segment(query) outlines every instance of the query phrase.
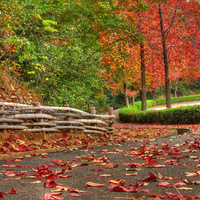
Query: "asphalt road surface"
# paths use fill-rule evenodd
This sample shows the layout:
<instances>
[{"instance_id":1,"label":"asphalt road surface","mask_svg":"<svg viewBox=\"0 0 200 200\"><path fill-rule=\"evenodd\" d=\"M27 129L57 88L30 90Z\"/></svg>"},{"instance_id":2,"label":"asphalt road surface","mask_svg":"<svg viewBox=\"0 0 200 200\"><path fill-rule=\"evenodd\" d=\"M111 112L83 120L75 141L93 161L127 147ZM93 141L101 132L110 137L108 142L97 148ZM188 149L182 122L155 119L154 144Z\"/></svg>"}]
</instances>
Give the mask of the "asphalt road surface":
<instances>
[{"instance_id":1,"label":"asphalt road surface","mask_svg":"<svg viewBox=\"0 0 200 200\"><path fill-rule=\"evenodd\" d=\"M51 153L44 155L32 156L25 158L14 159L13 161L7 160L0 160L0 197L6 200L26 200L49 199L62 199L69 200L73 199L90 200L102 200L151 199L175 199L181 200L186 199L200 199L200 139L200 131L163 139L157 139L153 141L135 141L128 143L117 145L113 145L87 149L87 148L65 152Z\"/></svg>"}]
</instances>

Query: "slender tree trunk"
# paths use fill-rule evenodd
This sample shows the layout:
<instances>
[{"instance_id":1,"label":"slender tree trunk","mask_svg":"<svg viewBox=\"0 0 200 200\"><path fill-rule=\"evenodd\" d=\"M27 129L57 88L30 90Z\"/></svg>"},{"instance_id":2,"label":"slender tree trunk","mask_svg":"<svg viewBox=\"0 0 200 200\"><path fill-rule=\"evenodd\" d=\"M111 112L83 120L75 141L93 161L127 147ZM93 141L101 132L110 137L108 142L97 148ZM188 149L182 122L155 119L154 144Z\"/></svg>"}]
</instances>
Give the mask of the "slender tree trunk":
<instances>
[{"instance_id":1,"label":"slender tree trunk","mask_svg":"<svg viewBox=\"0 0 200 200\"><path fill-rule=\"evenodd\" d=\"M140 48L141 64L141 70L142 86L142 92L141 90L142 96L142 110L146 110L147 109L146 104L146 79L145 72L146 74L145 70L146 71L144 59L144 44L142 43L140 44Z\"/></svg>"},{"instance_id":2,"label":"slender tree trunk","mask_svg":"<svg viewBox=\"0 0 200 200\"><path fill-rule=\"evenodd\" d=\"M175 97L177 97L177 93L178 83L178 77L175 81L174 89Z\"/></svg>"},{"instance_id":3,"label":"slender tree trunk","mask_svg":"<svg viewBox=\"0 0 200 200\"><path fill-rule=\"evenodd\" d=\"M159 10L160 22L162 38L163 50L164 61L165 69L165 83L166 99L166 106L167 108L171 108L170 90L169 73L169 68L167 52L165 32L164 28L162 12L161 8L161 4L159 4Z\"/></svg>"},{"instance_id":4,"label":"slender tree trunk","mask_svg":"<svg viewBox=\"0 0 200 200\"><path fill-rule=\"evenodd\" d=\"M135 95L133 95L132 98L132 104L134 107L135 103Z\"/></svg>"},{"instance_id":5,"label":"slender tree trunk","mask_svg":"<svg viewBox=\"0 0 200 200\"><path fill-rule=\"evenodd\" d=\"M129 107L129 102L127 94L127 86L128 85L124 84L124 93L125 103L126 107Z\"/></svg>"}]
</instances>

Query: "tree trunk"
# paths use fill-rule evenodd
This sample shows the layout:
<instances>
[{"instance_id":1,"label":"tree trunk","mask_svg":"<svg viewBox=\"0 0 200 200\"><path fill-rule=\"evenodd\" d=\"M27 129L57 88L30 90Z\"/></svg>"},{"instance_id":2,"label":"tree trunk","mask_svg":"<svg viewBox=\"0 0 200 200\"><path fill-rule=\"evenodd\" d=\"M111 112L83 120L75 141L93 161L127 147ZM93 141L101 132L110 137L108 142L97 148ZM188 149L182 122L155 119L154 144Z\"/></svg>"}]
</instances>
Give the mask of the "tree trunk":
<instances>
[{"instance_id":1,"label":"tree trunk","mask_svg":"<svg viewBox=\"0 0 200 200\"><path fill-rule=\"evenodd\" d=\"M175 97L177 97L177 93L178 83L178 77L175 81L174 89Z\"/></svg>"},{"instance_id":2,"label":"tree trunk","mask_svg":"<svg viewBox=\"0 0 200 200\"><path fill-rule=\"evenodd\" d=\"M171 108L170 90L169 73L168 57L167 55L166 38L165 36L166 36L164 28L162 12L161 8L161 4L159 4L159 10L160 22L162 38L163 50L164 61L165 71L165 83L166 99L166 106L167 108Z\"/></svg>"},{"instance_id":3,"label":"tree trunk","mask_svg":"<svg viewBox=\"0 0 200 200\"><path fill-rule=\"evenodd\" d=\"M128 85L124 84L124 93L125 103L126 107L130 108L129 107L129 102L127 94L127 86Z\"/></svg>"},{"instance_id":4,"label":"tree trunk","mask_svg":"<svg viewBox=\"0 0 200 200\"><path fill-rule=\"evenodd\" d=\"M145 72L146 74L145 70L146 71L145 67L144 56L144 44L142 43L140 44L140 48L141 64L141 70L142 86L142 92L141 90L142 96L142 109L143 111L147 109L146 104L146 81Z\"/></svg>"},{"instance_id":5,"label":"tree trunk","mask_svg":"<svg viewBox=\"0 0 200 200\"><path fill-rule=\"evenodd\" d=\"M135 97L136 96L132 95L132 104L134 107L135 103Z\"/></svg>"}]
</instances>

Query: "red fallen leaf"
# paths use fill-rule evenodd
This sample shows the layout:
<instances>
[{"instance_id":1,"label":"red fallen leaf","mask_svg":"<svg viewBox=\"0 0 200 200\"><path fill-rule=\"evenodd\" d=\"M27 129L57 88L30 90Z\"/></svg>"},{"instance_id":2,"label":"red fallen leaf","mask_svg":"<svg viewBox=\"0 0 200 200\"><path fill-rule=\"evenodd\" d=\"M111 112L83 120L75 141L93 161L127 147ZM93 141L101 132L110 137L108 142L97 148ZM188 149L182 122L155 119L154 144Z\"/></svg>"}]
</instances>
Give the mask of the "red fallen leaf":
<instances>
[{"instance_id":1,"label":"red fallen leaf","mask_svg":"<svg viewBox=\"0 0 200 200\"><path fill-rule=\"evenodd\" d=\"M106 169L100 168L96 169L92 169L91 171L104 171Z\"/></svg>"},{"instance_id":2,"label":"red fallen leaf","mask_svg":"<svg viewBox=\"0 0 200 200\"><path fill-rule=\"evenodd\" d=\"M59 176L52 174L50 174L50 175L46 177L46 181L47 180L46 182L48 182L53 179L55 179L59 177Z\"/></svg>"},{"instance_id":3,"label":"red fallen leaf","mask_svg":"<svg viewBox=\"0 0 200 200\"><path fill-rule=\"evenodd\" d=\"M162 149L165 153L170 149L169 144L170 143L166 142L164 147L162 147Z\"/></svg>"},{"instance_id":4,"label":"red fallen leaf","mask_svg":"<svg viewBox=\"0 0 200 200\"><path fill-rule=\"evenodd\" d=\"M128 185L133 186L137 188L142 184L138 184L137 180L136 183L137 184L130 184Z\"/></svg>"},{"instance_id":5,"label":"red fallen leaf","mask_svg":"<svg viewBox=\"0 0 200 200\"><path fill-rule=\"evenodd\" d=\"M47 185L46 181L43 186L43 187L50 188L58 186L59 184L54 181L50 181Z\"/></svg>"},{"instance_id":6,"label":"red fallen leaf","mask_svg":"<svg viewBox=\"0 0 200 200\"><path fill-rule=\"evenodd\" d=\"M59 178L65 178L72 177L72 174L68 175L59 175Z\"/></svg>"},{"instance_id":7,"label":"red fallen leaf","mask_svg":"<svg viewBox=\"0 0 200 200\"><path fill-rule=\"evenodd\" d=\"M173 185L177 187L186 185L186 183L185 183L181 181L181 182L176 183Z\"/></svg>"},{"instance_id":8,"label":"red fallen leaf","mask_svg":"<svg viewBox=\"0 0 200 200\"><path fill-rule=\"evenodd\" d=\"M174 156L171 158L175 159L179 159L187 157L185 156Z\"/></svg>"},{"instance_id":9,"label":"red fallen leaf","mask_svg":"<svg viewBox=\"0 0 200 200\"><path fill-rule=\"evenodd\" d=\"M19 147L19 151L23 152L28 148L26 146L22 145Z\"/></svg>"},{"instance_id":10,"label":"red fallen leaf","mask_svg":"<svg viewBox=\"0 0 200 200\"><path fill-rule=\"evenodd\" d=\"M168 197L172 199L180 200L184 199L182 197L177 195L170 192L165 192Z\"/></svg>"},{"instance_id":11,"label":"red fallen leaf","mask_svg":"<svg viewBox=\"0 0 200 200\"><path fill-rule=\"evenodd\" d=\"M161 168L166 167L166 165L154 165L155 168Z\"/></svg>"},{"instance_id":12,"label":"red fallen leaf","mask_svg":"<svg viewBox=\"0 0 200 200\"><path fill-rule=\"evenodd\" d=\"M12 187L11 192L8 194L17 194L17 190L16 189Z\"/></svg>"},{"instance_id":13,"label":"red fallen leaf","mask_svg":"<svg viewBox=\"0 0 200 200\"><path fill-rule=\"evenodd\" d=\"M5 159L5 161L15 161L15 159Z\"/></svg>"},{"instance_id":14,"label":"red fallen leaf","mask_svg":"<svg viewBox=\"0 0 200 200\"><path fill-rule=\"evenodd\" d=\"M177 150L176 148L174 152L173 149L170 153L169 151L169 155L176 155L181 153L177 151Z\"/></svg>"},{"instance_id":15,"label":"red fallen leaf","mask_svg":"<svg viewBox=\"0 0 200 200\"><path fill-rule=\"evenodd\" d=\"M60 196L64 193L60 192L56 192L58 193L51 193L51 195L56 196Z\"/></svg>"},{"instance_id":16,"label":"red fallen leaf","mask_svg":"<svg viewBox=\"0 0 200 200\"><path fill-rule=\"evenodd\" d=\"M3 146L6 147L10 146L9 145L9 143L5 142L4 142Z\"/></svg>"},{"instance_id":17,"label":"red fallen leaf","mask_svg":"<svg viewBox=\"0 0 200 200\"><path fill-rule=\"evenodd\" d=\"M102 184L91 182L90 181L86 183L87 186L96 187L101 187L105 185L106 184Z\"/></svg>"},{"instance_id":18,"label":"red fallen leaf","mask_svg":"<svg viewBox=\"0 0 200 200\"><path fill-rule=\"evenodd\" d=\"M65 138L69 138L68 134L66 132L60 135L62 136L60 137Z\"/></svg>"},{"instance_id":19,"label":"red fallen leaf","mask_svg":"<svg viewBox=\"0 0 200 200\"><path fill-rule=\"evenodd\" d=\"M138 166L143 165L139 163L124 163L122 164L127 165L131 168L136 168Z\"/></svg>"},{"instance_id":20,"label":"red fallen leaf","mask_svg":"<svg viewBox=\"0 0 200 200\"><path fill-rule=\"evenodd\" d=\"M122 153L123 151L124 150L115 149L114 152Z\"/></svg>"},{"instance_id":21,"label":"red fallen leaf","mask_svg":"<svg viewBox=\"0 0 200 200\"><path fill-rule=\"evenodd\" d=\"M160 182L160 183L156 185L159 187L167 187L171 184L168 182ZM172 185L172 187L173 187L173 186Z\"/></svg>"},{"instance_id":22,"label":"red fallen leaf","mask_svg":"<svg viewBox=\"0 0 200 200\"><path fill-rule=\"evenodd\" d=\"M166 163L172 165L177 165L177 161L175 160L167 160L163 163Z\"/></svg>"},{"instance_id":23,"label":"red fallen leaf","mask_svg":"<svg viewBox=\"0 0 200 200\"><path fill-rule=\"evenodd\" d=\"M52 195L53 194L47 193L44 195L43 195L42 199L47 200L52 200L50 199L58 200L59 198Z\"/></svg>"},{"instance_id":24,"label":"red fallen leaf","mask_svg":"<svg viewBox=\"0 0 200 200\"><path fill-rule=\"evenodd\" d=\"M43 158L47 158L47 155L42 155Z\"/></svg>"},{"instance_id":25,"label":"red fallen leaf","mask_svg":"<svg viewBox=\"0 0 200 200\"><path fill-rule=\"evenodd\" d=\"M148 172L150 176L141 180L143 181L145 182L146 180L147 182L150 181L156 181L157 180L157 176L149 171Z\"/></svg>"},{"instance_id":26,"label":"red fallen leaf","mask_svg":"<svg viewBox=\"0 0 200 200\"><path fill-rule=\"evenodd\" d=\"M198 174L198 172L185 172L186 176L191 176L189 177L194 176L192 177L196 176L199 176L200 174L200 170Z\"/></svg>"},{"instance_id":27,"label":"red fallen leaf","mask_svg":"<svg viewBox=\"0 0 200 200\"><path fill-rule=\"evenodd\" d=\"M124 183L120 183L116 185L117 184L111 183L108 187L108 189L115 191L126 191L126 188L124 187Z\"/></svg>"},{"instance_id":28,"label":"red fallen leaf","mask_svg":"<svg viewBox=\"0 0 200 200\"><path fill-rule=\"evenodd\" d=\"M112 183L111 182L108 188L111 190L115 191L128 192L145 192L150 194L149 190L143 189L141 189L133 187L128 188L124 187L124 183L122 182L118 184L117 185Z\"/></svg>"},{"instance_id":29,"label":"red fallen leaf","mask_svg":"<svg viewBox=\"0 0 200 200\"><path fill-rule=\"evenodd\" d=\"M73 197L79 197L79 195L75 193L71 193L69 194Z\"/></svg>"},{"instance_id":30,"label":"red fallen leaf","mask_svg":"<svg viewBox=\"0 0 200 200\"><path fill-rule=\"evenodd\" d=\"M0 192L0 199L3 199L5 197L3 195L7 194L6 193Z\"/></svg>"},{"instance_id":31,"label":"red fallen leaf","mask_svg":"<svg viewBox=\"0 0 200 200\"><path fill-rule=\"evenodd\" d=\"M76 189L71 189L70 191L74 193L87 193L89 191L85 191Z\"/></svg>"},{"instance_id":32,"label":"red fallen leaf","mask_svg":"<svg viewBox=\"0 0 200 200\"><path fill-rule=\"evenodd\" d=\"M158 161L153 161L152 159L152 155L151 157L147 156L146 160L146 164L152 165L153 164L158 163Z\"/></svg>"}]
</instances>

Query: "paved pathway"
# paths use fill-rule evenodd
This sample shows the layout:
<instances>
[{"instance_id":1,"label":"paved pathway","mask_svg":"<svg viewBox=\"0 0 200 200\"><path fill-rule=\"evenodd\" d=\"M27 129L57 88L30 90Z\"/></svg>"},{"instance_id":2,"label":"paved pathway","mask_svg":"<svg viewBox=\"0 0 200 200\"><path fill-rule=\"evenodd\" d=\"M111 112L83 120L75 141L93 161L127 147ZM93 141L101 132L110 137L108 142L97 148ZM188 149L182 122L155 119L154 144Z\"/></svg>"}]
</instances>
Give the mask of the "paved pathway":
<instances>
[{"instance_id":1,"label":"paved pathway","mask_svg":"<svg viewBox=\"0 0 200 200\"><path fill-rule=\"evenodd\" d=\"M169 199L188 200L197 197L194 199L200 199L200 141L200 130L186 135L146 142L134 141L126 144L107 146L97 148L76 150L67 152L50 153L46 155L33 156L22 159L21 158L11 161L0 160L0 197L3 196L5 200L31 200L44 199L48 200L61 198L65 200L79 199L84 200L130 200L138 198L146 200L160 199L161 195L165 199ZM1 192L7 193L12 192L17 194L2 194ZM15 188L11 192L11 187Z\"/></svg>"}]
</instances>

